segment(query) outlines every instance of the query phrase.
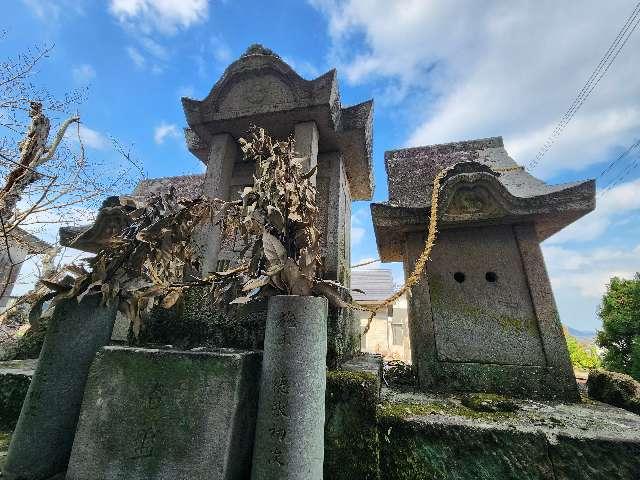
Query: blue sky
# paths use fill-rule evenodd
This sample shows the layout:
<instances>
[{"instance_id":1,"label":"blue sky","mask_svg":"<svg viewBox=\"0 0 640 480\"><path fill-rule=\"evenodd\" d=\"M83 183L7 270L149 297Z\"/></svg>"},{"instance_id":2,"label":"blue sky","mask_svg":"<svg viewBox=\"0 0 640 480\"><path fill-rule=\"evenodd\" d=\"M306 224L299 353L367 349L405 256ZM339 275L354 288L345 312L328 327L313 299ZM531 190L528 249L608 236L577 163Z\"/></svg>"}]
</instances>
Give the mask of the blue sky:
<instances>
[{"instance_id":1,"label":"blue sky","mask_svg":"<svg viewBox=\"0 0 640 480\"><path fill-rule=\"evenodd\" d=\"M179 97L203 98L227 66L252 43L261 43L277 52L305 78L313 78L335 66L338 70L343 105L375 98L374 141L375 201L387 200L383 155L388 149L502 135L510 155L525 166L533 158L573 100L634 7L635 1L521 2L326 0L271 2L184 0L15 0L4 5L0 28L8 32L0 44L0 58L4 59L35 44L56 44L50 58L39 67L37 80L57 93L89 85L87 100L79 107L84 125L84 140L93 156L107 160L113 156L108 136L133 145L150 178L204 171L201 163L186 150L181 131L185 124ZM563 322L576 328L593 329L600 325L595 311L610 275L630 276L640 268L640 168L636 168L640 152L634 151L606 177L599 180L600 188L620 177L615 187L599 196L597 210L542 245ZM598 176L607 164L640 137L640 32L636 32L588 100L532 173L553 184ZM352 254L354 261L377 257L367 201L354 204ZM402 270L393 266L398 281Z\"/></svg>"}]
</instances>

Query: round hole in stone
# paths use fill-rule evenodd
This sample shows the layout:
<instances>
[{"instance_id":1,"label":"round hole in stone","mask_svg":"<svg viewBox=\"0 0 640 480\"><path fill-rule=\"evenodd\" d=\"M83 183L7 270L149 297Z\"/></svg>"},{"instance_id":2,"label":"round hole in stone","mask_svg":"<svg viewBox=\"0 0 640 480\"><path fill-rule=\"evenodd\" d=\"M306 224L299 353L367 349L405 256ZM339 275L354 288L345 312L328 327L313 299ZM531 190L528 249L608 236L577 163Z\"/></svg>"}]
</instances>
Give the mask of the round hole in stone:
<instances>
[{"instance_id":1,"label":"round hole in stone","mask_svg":"<svg viewBox=\"0 0 640 480\"><path fill-rule=\"evenodd\" d=\"M494 283L497 281L497 274L494 272L488 272L485 274L485 278L487 282Z\"/></svg>"},{"instance_id":2,"label":"round hole in stone","mask_svg":"<svg viewBox=\"0 0 640 480\"><path fill-rule=\"evenodd\" d=\"M465 274L461 272L455 272L453 276L456 282L461 283L463 283L465 280Z\"/></svg>"}]
</instances>

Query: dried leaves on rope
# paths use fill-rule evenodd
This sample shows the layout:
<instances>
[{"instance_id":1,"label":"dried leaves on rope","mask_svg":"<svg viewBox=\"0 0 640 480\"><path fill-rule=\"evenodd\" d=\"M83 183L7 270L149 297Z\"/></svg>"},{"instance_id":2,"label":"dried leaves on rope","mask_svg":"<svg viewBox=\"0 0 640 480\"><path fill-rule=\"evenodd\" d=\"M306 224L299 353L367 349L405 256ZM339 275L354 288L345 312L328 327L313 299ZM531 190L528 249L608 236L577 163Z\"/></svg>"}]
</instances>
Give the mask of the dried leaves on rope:
<instances>
[{"instance_id":1,"label":"dried leaves on rope","mask_svg":"<svg viewBox=\"0 0 640 480\"><path fill-rule=\"evenodd\" d=\"M46 285L57 294L53 302L66 298L77 298L79 302L85 295L101 294L105 302L118 301L120 310L132 318L134 333L139 332L143 315L158 304L168 309L180 301L186 288L193 285L207 286L217 304L245 303L255 299L276 294L307 295L324 295L334 304L345 306L346 289L338 283L321 279L321 262L317 224L316 188L311 180L316 168L306 171L303 166L307 159L296 156L293 140L273 141L262 128L253 127L248 139L239 139L245 161L255 162L254 185L244 189L239 200L231 201L212 199L179 200L174 190L147 198L115 197L106 203L99 215L118 217L125 228L88 262L89 270L83 266L74 266L70 268L75 277L73 284L53 283ZM228 270L211 274L204 278L198 277L199 267L192 236L205 223L219 226L223 239L233 238L242 245L237 260Z\"/></svg>"}]
</instances>

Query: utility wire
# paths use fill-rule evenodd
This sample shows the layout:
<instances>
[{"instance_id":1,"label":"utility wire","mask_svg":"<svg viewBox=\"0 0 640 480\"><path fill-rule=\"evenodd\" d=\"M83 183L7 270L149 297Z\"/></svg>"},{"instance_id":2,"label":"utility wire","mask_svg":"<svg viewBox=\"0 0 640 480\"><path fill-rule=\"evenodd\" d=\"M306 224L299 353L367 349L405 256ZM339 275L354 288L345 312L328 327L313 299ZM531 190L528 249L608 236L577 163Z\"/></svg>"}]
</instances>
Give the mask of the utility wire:
<instances>
[{"instance_id":1,"label":"utility wire","mask_svg":"<svg viewBox=\"0 0 640 480\"><path fill-rule=\"evenodd\" d=\"M626 44L628 40L640 22L640 2L638 2L613 42L594 70L589 78L574 100L570 107L565 113L545 143L539 151L536 156L529 164L530 170L536 167L542 158L555 142L560 135L608 71L610 67Z\"/></svg>"},{"instance_id":2,"label":"utility wire","mask_svg":"<svg viewBox=\"0 0 640 480\"><path fill-rule=\"evenodd\" d=\"M640 145L640 139L639 139L630 146L621 154L614 160L599 174L598 179L602 178L605 175L610 171L611 171L615 164L616 164L625 157L634 149Z\"/></svg>"},{"instance_id":3,"label":"utility wire","mask_svg":"<svg viewBox=\"0 0 640 480\"><path fill-rule=\"evenodd\" d=\"M602 199L608 192L612 191L615 187L623 182L634 170L640 166L640 152L637 152L635 158L624 170L600 191L599 198Z\"/></svg>"}]
</instances>

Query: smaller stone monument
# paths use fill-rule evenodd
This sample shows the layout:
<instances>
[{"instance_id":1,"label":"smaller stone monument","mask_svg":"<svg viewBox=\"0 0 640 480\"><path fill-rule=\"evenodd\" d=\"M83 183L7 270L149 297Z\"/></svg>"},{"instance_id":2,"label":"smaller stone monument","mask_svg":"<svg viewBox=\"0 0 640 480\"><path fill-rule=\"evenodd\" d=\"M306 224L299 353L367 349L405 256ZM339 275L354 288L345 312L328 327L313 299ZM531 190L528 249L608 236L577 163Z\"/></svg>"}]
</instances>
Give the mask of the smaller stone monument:
<instances>
[{"instance_id":1,"label":"smaller stone monument","mask_svg":"<svg viewBox=\"0 0 640 480\"><path fill-rule=\"evenodd\" d=\"M595 208L595 182L591 181L552 186L534 178L508 156L501 137L385 152L390 201L371 205L377 243L382 261L404 261L405 272L411 272L424 246L429 214L433 178L442 168L450 168L441 185L438 222L439 234L424 276L411 290L409 302L409 324L413 362L416 367L421 388L430 391L471 391L503 393L532 398L578 399L577 388L539 243Z\"/></svg>"}]
</instances>

